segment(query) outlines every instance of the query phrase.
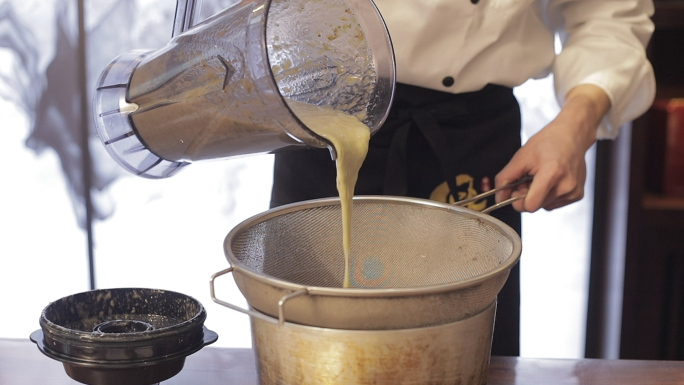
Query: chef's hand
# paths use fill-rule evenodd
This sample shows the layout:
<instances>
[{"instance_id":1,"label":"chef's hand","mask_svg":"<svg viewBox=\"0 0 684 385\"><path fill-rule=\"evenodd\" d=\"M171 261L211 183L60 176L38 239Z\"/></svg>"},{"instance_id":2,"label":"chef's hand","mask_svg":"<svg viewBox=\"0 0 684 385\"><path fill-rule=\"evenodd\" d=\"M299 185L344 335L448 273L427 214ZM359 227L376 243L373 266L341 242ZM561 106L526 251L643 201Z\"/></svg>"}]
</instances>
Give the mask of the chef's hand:
<instances>
[{"instance_id":1,"label":"chef's hand","mask_svg":"<svg viewBox=\"0 0 684 385\"><path fill-rule=\"evenodd\" d=\"M572 89L567 95L566 101L558 116L545 127L529 139L525 145L518 150L511 160L497 175L495 179L496 187L505 185L527 175L534 175L532 184L524 184L511 190L504 190L496 194L496 202L517 196L526 195L524 199L514 202L512 206L518 211L535 212L541 208L552 210L580 200L584 195L584 187L586 176L585 154L596 140L597 127L610 107L610 100L602 89L593 85L581 85Z\"/></svg>"}]
</instances>

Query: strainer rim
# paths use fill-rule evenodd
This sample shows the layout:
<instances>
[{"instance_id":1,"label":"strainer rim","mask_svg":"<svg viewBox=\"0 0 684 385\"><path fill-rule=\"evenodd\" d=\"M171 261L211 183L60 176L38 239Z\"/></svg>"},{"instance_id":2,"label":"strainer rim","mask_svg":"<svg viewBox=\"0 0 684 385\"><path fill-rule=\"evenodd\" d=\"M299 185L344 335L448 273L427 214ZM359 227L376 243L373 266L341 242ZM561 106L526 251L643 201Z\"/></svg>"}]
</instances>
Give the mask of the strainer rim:
<instances>
[{"instance_id":1,"label":"strainer rim","mask_svg":"<svg viewBox=\"0 0 684 385\"><path fill-rule=\"evenodd\" d=\"M395 297L407 295L427 295L453 291L477 285L513 268L518 263L522 250L522 243L518 233L502 221L490 215L469 208L422 198L392 196L366 195L355 195L353 199L354 203L388 203L413 204L437 208L464 214L481 219L497 228L511 241L512 249L510 255L505 261L486 273L473 277L453 282L415 287L393 288L353 288L313 286L295 283L272 276L256 272L246 267L235 256L232 251L231 244L234 238L248 228L272 218L305 209L335 205L339 205L339 197L322 198L297 202L276 207L252 216L242 221L231 230L224 239L224 253L229 263L235 271L244 274L257 281L289 291L305 291L311 295L322 295L342 297Z\"/></svg>"}]
</instances>

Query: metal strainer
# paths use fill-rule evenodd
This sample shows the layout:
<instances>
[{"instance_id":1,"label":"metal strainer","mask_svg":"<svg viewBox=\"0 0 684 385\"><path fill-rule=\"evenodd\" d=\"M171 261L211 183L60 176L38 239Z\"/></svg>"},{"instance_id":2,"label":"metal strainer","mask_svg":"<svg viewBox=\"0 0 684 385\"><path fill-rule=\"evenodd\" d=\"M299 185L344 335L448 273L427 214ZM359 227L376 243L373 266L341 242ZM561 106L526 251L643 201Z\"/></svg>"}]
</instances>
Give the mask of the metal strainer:
<instances>
[{"instance_id":1,"label":"metal strainer","mask_svg":"<svg viewBox=\"0 0 684 385\"><path fill-rule=\"evenodd\" d=\"M237 285L252 308L283 321L328 328L361 330L403 329L443 324L460 320L477 314L492 304L521 253L521 242L517 233L504 223L488 215L465 208L423 199L396 197L358 196L354 198L350 271L351 288L342 288L344 269L340 201L336 198L307 201L272 209L242 222L229 233L224 242L225 253L232 267L214 275L211 282L218 276L232 271Z\"/></svg>"}]
</instances>

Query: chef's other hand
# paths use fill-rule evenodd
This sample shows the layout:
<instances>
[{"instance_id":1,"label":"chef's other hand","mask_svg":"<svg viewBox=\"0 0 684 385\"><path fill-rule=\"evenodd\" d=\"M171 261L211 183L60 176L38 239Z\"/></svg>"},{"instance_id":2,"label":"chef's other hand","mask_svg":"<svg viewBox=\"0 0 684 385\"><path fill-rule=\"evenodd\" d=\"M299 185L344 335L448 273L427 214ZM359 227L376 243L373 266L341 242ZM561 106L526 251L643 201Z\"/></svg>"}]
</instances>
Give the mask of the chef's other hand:
<instances>
[{"instance_id":1,"label":"chef's other hand","mask_svg":"<svg viewBox=\"0 0 684 385\"><path fill-rule=\"evenodd\" d=\"M574 88L568 93L565 104L556 118L528 140L526 144L519 149L510 161L497 175L495 179L496 187L505 185L527 175L534 175L532 184L524 184L509 190L504 190L496 194L496 202L517 196L526 195L524 199L520 199L512 204L516 211L535 212L541 208L552 210L583 199L586 176L585 154L596 140L597 127L610 107L610 100L602 89L593 85L581 85Z\"/></svg>"}]
</instances>

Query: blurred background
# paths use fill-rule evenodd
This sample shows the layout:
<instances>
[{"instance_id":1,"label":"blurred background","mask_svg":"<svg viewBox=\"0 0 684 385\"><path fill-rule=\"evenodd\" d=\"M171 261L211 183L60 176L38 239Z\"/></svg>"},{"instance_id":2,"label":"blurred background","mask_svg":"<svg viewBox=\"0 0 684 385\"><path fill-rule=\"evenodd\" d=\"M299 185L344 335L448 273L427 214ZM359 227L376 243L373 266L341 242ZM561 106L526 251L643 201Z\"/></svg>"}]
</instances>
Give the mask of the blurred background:
<instances>
[{"instance_id":1,"label":"blurred background","mask_svg":"<svg viewBox=\"0 0 684 385\"><path fill-rule=\"evenodd\" d=\"M97 288L140 287L173 290L196 298L208 309L207 327L219 333L218 347L251 347L248 317L213 303L209 294L209 276L228 267L222 245L224 237L237 223L268 208L272 171L271 155L197 163L167 180L148 180L128 174L111 159L95 134L91 112L93 87L102 70L116 55L135 49L158 49L170 40L176 1L168 0L0 0L0 152L5 157L0 191L0 300L4 308L0 320L0 338L28 339L30 333L39 328L38 319L43 308L54 299ZM523 215L522 294L522 355L527 357L584 358L593 205L594 149L588 153L589 174L586 195L581 202L554 211ZM522 106L524 140L544 126L558 111L550 77L529 82L515 90ZM217 297L238 305L247 306L229 275L217 281ZM232 0L203 0L200 20L236 2Z\"/></svg>"}]
</instances>

